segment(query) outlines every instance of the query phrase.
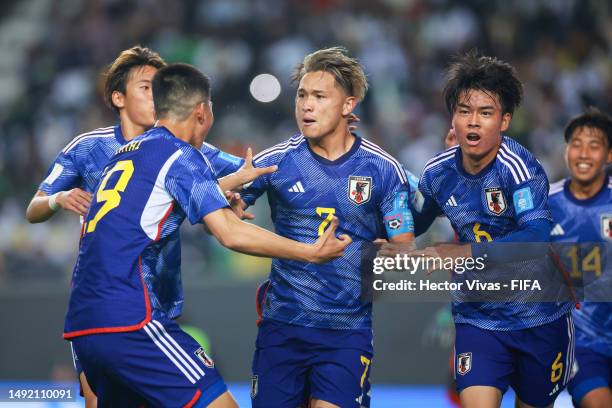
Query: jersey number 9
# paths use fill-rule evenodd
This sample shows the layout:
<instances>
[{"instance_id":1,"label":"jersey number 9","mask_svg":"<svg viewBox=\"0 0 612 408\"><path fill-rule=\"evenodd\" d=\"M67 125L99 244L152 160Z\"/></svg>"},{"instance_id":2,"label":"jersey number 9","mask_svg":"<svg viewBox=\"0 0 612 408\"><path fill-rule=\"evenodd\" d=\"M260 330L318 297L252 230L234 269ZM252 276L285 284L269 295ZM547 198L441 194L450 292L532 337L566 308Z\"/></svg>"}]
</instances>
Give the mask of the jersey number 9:
<instances>
[{"instance_id":1,"label":"jersey number 9","mask_svg":"<svg viewBox=\"0 0 612 408\"><path fill-rule=\"evenodd\" d=\"M134 170L133 162L130 160L118 161L113 168L106 174L96 194L96 200L99 202L104 204L95 215L88 223L86 230L87 234L95 231L97 224L105 215L113 209L119 206L121 199L120 193L124 192L130 179L132 177ZM122 172L118 180L114 187L110 189L106 189L106 186L110 178L115 172Z\"/></svg>"}]
</instances>

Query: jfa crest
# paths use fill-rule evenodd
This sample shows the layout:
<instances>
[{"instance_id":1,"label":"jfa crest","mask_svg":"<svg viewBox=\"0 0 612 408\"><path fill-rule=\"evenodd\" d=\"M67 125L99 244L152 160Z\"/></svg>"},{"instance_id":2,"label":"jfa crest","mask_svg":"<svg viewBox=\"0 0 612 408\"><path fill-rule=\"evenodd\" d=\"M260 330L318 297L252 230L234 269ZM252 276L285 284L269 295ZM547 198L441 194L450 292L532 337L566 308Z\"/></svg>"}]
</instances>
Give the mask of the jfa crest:
<instances>
[{"instance_id":1,"label":"jfa crest","mask_svg":"<svg viewBox=\"0 0 612 408\"><path fill-rule=\"evenodd\" d=\"M195 355L200 359L205 366L209 368L213 368L214 366L214 362L207 354L204 349L204 348L200 347L199 349L195 351Z\"/></svg>"},{"instance_id":2,"label":"jfa crest","mask_svg":"<svg viewBox=\"0 0 612 408\"><path fill-rule=\"evenodd\" d=\"M487 205L488 210L494 214L499 215L504 212L507 207L505 199L502 191L500 187L494 187L485 189L485 193Z\"/></svg>"},{"instance_id":3,"label":"jfa crest","mask_svg":"<svg viewBox=\"0 0 612 408\"><path fill-rule=\"evenodd\" d=\"M601 216L601 233L603 238L612 241L612 214L606 214Z\"/></svg>"},{"instance_id":4,"label":"jfa crest","mask_svg":"<svg viewBox=\"0 0 612 408\"><path fill-rule=\"evenodd\" d=\"M372 183L372 177L353 176L349 176L349 182L348 195L349 199L358 205L360 205L369 201L371 195Z\"/></svg>"},{"instance_id":5,"label":"jfa crest","mask_svg":"<svg viewBox=\"0 0 612 408\"><path fill-rule=\"evenodd\" d=\"M462 353L458 355L457 356L457 360L456 365L458 374L463 375L467 374L471 369L472 367L472 353L470 352L465 352L467 353Z\"/></svg>"}]
</instances>

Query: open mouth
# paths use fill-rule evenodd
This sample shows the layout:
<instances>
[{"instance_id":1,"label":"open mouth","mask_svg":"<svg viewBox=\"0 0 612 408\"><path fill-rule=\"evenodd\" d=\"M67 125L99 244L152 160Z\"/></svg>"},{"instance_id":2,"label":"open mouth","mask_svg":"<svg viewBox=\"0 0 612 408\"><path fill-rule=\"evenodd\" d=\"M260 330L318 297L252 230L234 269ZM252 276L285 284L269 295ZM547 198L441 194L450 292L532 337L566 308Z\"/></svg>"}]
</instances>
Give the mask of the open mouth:
<instances>
[{"instance_id":1,"label":"open mouth","mask_svg":"<svg viewBox=\"0 0 612 408\"><path fill-rule=\"evenodd\" d=\"M303 118L302 123L303 121L304 125L308 125L312 124L316 122L314 119L308 118Z\"/></svg>"},{"instance_id":2,"label":"open mouth","mask_svg":"<svg viewBox=\"0 0 612 408\"><path fill-rule=\"evenodd\" d=\"M588 163L577 163L576 166L579 171L587 171L591 169L592 165Z\"/></svg>"},{"instance_id":3,"label":"open mouth","mask_svg":"<svg viewBox=\"0 0 612 408\"><path fill-rule=\"evenodd\" d=\"M468 141L473 142L477 142L480 140L480 136L478 134L474 133L469 133L466 137Z\"/></svg>"}]
</instances>

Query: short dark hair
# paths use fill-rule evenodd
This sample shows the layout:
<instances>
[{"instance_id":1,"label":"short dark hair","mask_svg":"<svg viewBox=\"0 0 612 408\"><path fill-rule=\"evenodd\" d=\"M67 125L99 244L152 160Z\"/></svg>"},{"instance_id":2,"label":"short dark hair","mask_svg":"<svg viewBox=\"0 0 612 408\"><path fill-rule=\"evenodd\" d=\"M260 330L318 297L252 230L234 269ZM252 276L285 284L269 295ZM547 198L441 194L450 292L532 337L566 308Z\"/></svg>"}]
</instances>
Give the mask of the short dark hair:
<instances>
[{"instance_id":1,"label":"short dark hair","mask_svg":"<svg viewBox=\"0 0 612 408\"><path fill-rule=\"evenodd\" d=\"M157 52L155 52L148 48L138 45L121 52L117 58L106 68L104 75L104 98L107 105L117 113L119 113L119 109L112 103L112 96L113 92L118 91L124 94L126 93L126 85L129 78L130 70L135 67L151 66L158 69L166 66L166 63Z\"/></svg>"},{"instance_id":2,"label":"short dark hair","mask_svg":"<svg viewBox=\"0 0 612 408\"><path fill-rule=\"evenodd\" d=\"M509 64L494 57L482 56L478 55L477 51L471 51L459 57L450 66L447 72L447 80L444 90L444 96L447 109L452 116L463 93L472 90L479 90L498 97L502 107L502 113L508 113L513 114L515 109L519 106L522 100L523 88L514 68Z\"/></svg>"},{"instance_id":3,"label":"short dark hair","mask_svg":"<svg viewBox=\"0 0 612 408\"><path fill-rule=\"evenodd\" d=\"M577 129L585 127L601 130L607 139L609 149L612 148L612 117L594 107L590 107L583 113L571 119L571 120L565 128L564 135L566 143L569 142L572 136Z\"/></svg>"},{"instance_id":4,"label":"short dark hair","mask_svg":"<svg viewBox=\"0 0 612 408\"><path fill-rule=\"evenodd\" d=\"M167 66L158 70L154 77L152 86L155 111L158 118L163 118L171 116L179 120L183 120L191 113L198 103L203 101L207 102L210 98L210 82L209 78L194 67L188 64L176 63Z\"/></svg>"}]
</instances>

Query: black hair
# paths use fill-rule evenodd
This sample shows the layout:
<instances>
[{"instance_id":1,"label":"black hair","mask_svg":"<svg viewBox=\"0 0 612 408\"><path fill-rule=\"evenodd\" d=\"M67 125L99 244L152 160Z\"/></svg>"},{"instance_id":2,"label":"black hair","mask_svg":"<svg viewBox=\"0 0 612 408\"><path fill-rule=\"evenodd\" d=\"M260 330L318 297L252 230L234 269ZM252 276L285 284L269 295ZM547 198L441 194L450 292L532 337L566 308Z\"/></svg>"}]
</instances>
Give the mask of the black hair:
<instances>
[{"instance_id":1,"label":"black hair","mask_svg":"<svg viewBox=\"0 0 612 408\"><path fill-rule=\"evenodd\" d=\"M155 75L152 82L154 105L157 118L163 118L171 116L180 120L185 119L193 110L197 104L210 99L210 82L209 78L191 65L180 63L168 65L158 70Z\"/></svg>"},{"instance_id":2,"label":"black hair","mask_svg":"<svg viewBox=\"0 0 612 408\"><path fill-rule=\"evenodd\" d=\"M444 90L444 96L447 109L452 116L463 93L472 90L481 90L494 97L498 97L502 107L502 113L508 113L513 114L515 109L520 105L523 93L523 88L514 68L509 64L494 57L480 56L475 50L458 57L450 66L447 72L447 80Z\"/></svg>"},{"instance_id":3,"label":"black hair","mask_svg":"<svg viewBox=\"0 0 612 408\"><path fill-rule=\"evenodd\" d=\"M128 81L131 70L137 67L151 66L158 69L166 66L165 61L161 58L159 54L148 48L138 45L129 49L122 51L112 64L108 66L104 74L104 98L107 105L117 113L119 113L119 109L113 104L112 97L113 92L118 91L125 95L126 93L126 85Z\"/></svg>"},{"instance_id":4,"label":"black hair","mask_svg":"<svg viewBox=\"0 0 612 408\"><path fill-rule=\"evenodd\" d=\"M577 129L585 127L601 130L607 139L609 149L612 148L612 116L602 112L596 108L590 107L583 113L571 119L571 120L566 127L564 132L564 136L566 143L569 142L572 136Z\"/></svg>"}]
</instances>

